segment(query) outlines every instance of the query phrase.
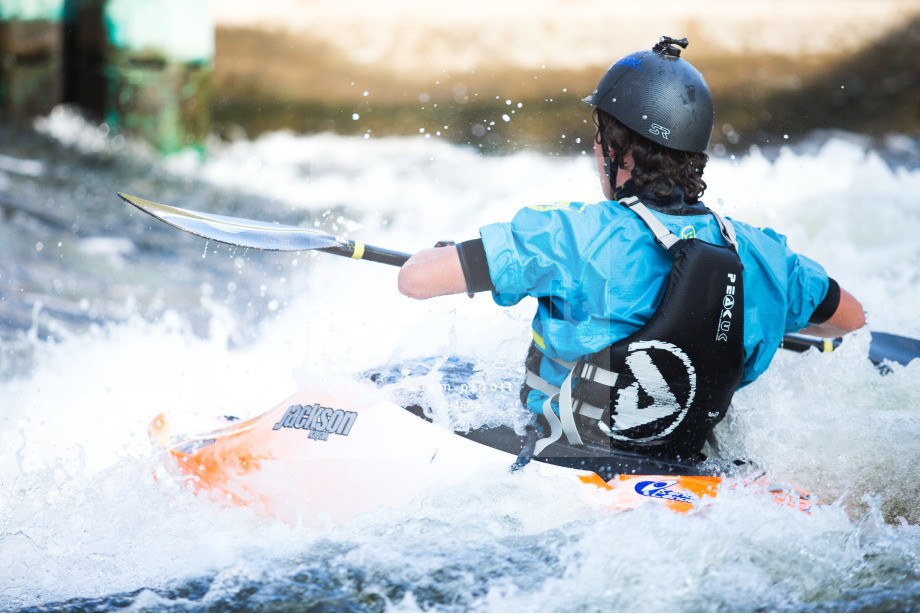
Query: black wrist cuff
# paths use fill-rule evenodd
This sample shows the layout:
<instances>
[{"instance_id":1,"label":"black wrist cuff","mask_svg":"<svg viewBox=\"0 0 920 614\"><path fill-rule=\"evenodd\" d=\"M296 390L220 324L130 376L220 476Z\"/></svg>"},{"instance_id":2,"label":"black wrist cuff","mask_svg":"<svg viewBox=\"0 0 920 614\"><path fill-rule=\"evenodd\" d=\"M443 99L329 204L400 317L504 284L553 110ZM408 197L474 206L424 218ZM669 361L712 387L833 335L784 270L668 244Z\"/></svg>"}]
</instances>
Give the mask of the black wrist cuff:
<instances>
[{"instance_id":1,"label":"black wrist cuff","mask_svg":"<svg viewBox=\"0 0 920 614\"><path fill-rule=\"evenodd\" d=\"M812 315L809 319L809 324L817 325L825 322L833 316L839 306L841 293L839 284L833 279L829 278L829 283L827 292L824 299L817 307Z\"/></svg>"},{"instance_id":2,"label":"black wrist cuff","mask_svg":"<svg viewBox=\"0 0 920 614\"><path fill-rule=\"evenodd\" d=\"M490 275L484 247L481 238L458 243L456 246L469 294L484 291L495 291Z\"/></svg>"}]
</instances>

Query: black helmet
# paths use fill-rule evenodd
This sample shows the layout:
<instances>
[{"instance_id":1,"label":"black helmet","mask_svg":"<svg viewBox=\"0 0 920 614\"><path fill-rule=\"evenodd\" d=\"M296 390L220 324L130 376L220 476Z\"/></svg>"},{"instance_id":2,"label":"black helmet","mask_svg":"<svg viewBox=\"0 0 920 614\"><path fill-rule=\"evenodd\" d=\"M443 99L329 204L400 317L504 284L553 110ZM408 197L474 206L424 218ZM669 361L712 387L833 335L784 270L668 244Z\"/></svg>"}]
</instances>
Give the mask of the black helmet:
<instances>
[{"instance_id":1,"label":"black helmet","mask_svg":"<svg viewBox=\"0 0 920 614\"><path fill-rule=\"evenodd\" d=\"M702 152L708 147L714 125L714 111L710 91L702 75L688 62L680 58L680 49L672 45L686 48L688 41L662 37L652 50L636 52L615 62L601 79L595 91L584 101L608 113L638 134L665 147L688 152Z\"/></svg>"}]
</instances>

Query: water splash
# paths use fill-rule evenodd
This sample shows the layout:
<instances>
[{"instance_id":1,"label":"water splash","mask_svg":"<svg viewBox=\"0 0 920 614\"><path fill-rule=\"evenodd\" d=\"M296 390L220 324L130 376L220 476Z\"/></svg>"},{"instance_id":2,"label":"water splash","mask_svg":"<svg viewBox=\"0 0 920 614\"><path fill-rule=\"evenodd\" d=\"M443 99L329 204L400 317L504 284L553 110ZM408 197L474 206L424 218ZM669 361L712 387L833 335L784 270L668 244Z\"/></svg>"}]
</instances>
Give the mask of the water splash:
<instances>
[{"instance_id":1,"label":"water splash","mask_svg":"<svg viewBox=\"0 0 920 614\"><path fill-rule=\"evenodd\" d=\"M522 206L559 200L597 200L600 190L590 160L517 155L493 159L424 139L364 139L279 134L217 147L206 163L183 161L174 168L126 159L101 166L92 152L45 143L37 158L64 187L43 187L44 210L21 203L1 227L0 304L11 325L0 338L7 365L0 387L0 609L211 609L484 610L754 610L917 609L920 592L919 467L910 461L920 425L916 363L882 377L864 360L865 338L855 337L831 355L781 353L766 376L737 395L735 406L717 434L727 454L751 459L838 504L808 517L739 492L688 518L646 510L609 516L525 473L485 476L463 488L426 493L411 509L371 513L344 526L314 532L215 505L172 482L145 438L148 419L165 408L183 408L248 417L266 409L304 383L325 381L415 357L460 355L483 367L469 383L520 382L533 304L501 310L484 295L414 303L395 292L395 269L316 254L298 259L261 252L217 250L201 268L209 244L131 214L106 200L113 187L143 176L133 188L188 206L306 225L337 223L376 244L412 251L444 238L464 240L490 221L507 220ZM843 141L830 141L811 154L785 150L773 161L756 152L736 160L715 157L707 167L708 201L733 217L772 225L789 234L792 247L815 257L866 304L871 328L918 336L912 306L919 302L920 210L911 197L920 187L919 171L889 167L878 155ZM483 397L480 412L446 410L440 419L460 427L503 420L516 402L510 394ZM129 239L134 249L66 251L73 235ZM857 171L877 189L869 225L864 207L847 207ZM11 174L3 194L36 194ZM78 203L67 175L88 187ZM246 170L254 155L263 161L257 175Z\"/></svg>"}]
</instances>

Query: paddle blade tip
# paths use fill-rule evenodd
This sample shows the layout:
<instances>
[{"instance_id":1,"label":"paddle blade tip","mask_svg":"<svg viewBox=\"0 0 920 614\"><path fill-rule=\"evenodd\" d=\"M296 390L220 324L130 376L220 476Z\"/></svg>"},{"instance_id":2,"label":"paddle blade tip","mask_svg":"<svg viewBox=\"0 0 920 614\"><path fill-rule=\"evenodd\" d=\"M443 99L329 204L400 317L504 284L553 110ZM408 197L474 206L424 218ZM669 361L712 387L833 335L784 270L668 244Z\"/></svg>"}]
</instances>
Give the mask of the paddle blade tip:
<instances>
[{"instance_id":1,"label":"paddle blade tip","mask_svg":"<svg viewBox=\"0 0 920 614\"><path fill-rule=\"evenodd\" d=\"M123 200L128 203L145 212L156 216L154 212L157 211L169 210L170 207L142 198L121 192L117 192L117 195Z\"/></svg>"},{"instance_id":2,"label":"paddle blade tip","mask_svg":"<svg viewBox=\"0 0 920 614\"><path fill-rule=\"evenodd\" d=\"M123 192L115 192L119 197L126 202L137 207L144 200L137 197L127 194Z\"/></svg>"}]
</instances>

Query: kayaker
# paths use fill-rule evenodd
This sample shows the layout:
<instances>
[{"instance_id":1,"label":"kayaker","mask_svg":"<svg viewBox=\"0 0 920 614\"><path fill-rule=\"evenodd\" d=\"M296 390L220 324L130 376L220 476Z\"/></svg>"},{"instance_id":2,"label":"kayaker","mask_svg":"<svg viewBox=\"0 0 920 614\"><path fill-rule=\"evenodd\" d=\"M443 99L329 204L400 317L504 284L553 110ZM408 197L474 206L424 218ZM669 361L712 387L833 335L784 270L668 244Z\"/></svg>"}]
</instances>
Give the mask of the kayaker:
<instances>
[{"instance_id":1,"label":"kayaker","mask_svg":"<svg viewBox=\"0 0 920 614\"><path fill-rule=\"evenodd\" d=\"M735 390L756 380L767 368L787 331L834 338L865 326L862 306L814 261L789 249L784 235L718 216L699 201L707 185L702 179L715 116L710 91L702 75L679 55L688 42L665 37L651 50L635 52L613 63L586 102L593 106L597 129L594 151L605 200L595 203L566 202L525 207L509 222L484 226L478 239L417 252L399 271L399 290L413 299L490 290L497 304L508 307L531 295L538 300L521 401L540 417L545 437L537 445L538 456L563 437L576 446L603 446L686 460L700 460L700 451L716 423L724 417Z\"/></svg>"}]
</instances>

